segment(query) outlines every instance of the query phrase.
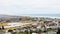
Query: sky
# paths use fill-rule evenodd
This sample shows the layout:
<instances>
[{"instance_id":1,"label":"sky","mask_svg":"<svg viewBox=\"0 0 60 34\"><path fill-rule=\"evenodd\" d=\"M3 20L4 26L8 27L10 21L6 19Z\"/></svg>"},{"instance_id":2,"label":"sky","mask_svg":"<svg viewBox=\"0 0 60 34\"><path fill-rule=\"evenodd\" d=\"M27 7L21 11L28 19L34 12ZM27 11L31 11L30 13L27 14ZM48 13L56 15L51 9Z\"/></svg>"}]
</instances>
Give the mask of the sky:
<instances>
[{"instance_id":1,"label":"sky","mask_svg":"<svg viewBox=\"0 0 60 34\"><path fill-rule=\"evenodd\" d=\"M60 14L60 0L0 0L0 14L15 15L19 15L26 14Z\"/></svg>"}]
</instances>

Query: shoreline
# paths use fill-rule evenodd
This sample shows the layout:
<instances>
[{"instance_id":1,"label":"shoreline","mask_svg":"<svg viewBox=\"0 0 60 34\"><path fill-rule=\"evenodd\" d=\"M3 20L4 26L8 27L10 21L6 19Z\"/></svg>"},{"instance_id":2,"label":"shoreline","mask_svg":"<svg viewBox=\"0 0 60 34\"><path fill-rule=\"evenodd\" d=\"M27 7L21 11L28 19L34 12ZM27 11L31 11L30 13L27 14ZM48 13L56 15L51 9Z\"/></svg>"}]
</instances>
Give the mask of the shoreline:
<instances>
[{"instance_id":1,"label":"shoreline","mask_svg":"<svg viewBox=\"0 0 60 34\"><path fill-rule=\"evenodd\" d=\"M60 17L48 16L36 16L26 15L22 15L20 16L31 17L39 17L50 18L59 18L60 20Z\"/></svg>"}]
</instances>

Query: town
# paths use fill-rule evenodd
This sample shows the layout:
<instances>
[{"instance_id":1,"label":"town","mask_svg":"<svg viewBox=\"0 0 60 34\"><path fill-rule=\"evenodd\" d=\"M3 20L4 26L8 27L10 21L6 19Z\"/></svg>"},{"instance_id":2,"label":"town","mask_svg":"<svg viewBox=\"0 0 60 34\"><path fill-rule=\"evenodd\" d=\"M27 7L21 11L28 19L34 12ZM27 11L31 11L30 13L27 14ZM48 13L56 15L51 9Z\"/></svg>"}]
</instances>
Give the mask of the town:
<instances>
[{"instance_id":1,"label":"town","mask_svg":"<svg viewBox=\"0 0 60 34\"><path fill-rule=\"evenodd\" d=\"M56 18L46 17L38 17L26 16L11 16L3 15L5 16L1 16L0 19L0 30L1 34L9 34L7 33L12 34L57 34L59 28L59 31L60 29L59 25L60 27L60 18Z\"/></svg>"}]
</instances>

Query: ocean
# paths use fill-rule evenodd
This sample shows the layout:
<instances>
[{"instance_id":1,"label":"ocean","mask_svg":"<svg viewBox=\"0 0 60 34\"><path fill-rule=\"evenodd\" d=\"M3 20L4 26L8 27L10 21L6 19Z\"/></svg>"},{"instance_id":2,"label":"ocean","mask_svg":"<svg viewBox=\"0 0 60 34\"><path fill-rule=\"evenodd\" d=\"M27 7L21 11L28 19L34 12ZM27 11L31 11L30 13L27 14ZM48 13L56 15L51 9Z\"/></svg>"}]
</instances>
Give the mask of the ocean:
<instances>
[{"instance_id":1,"label":"ocean","mask_svg":"<svg viewBox=\"0 0 60 34\"><path fill-rule=\"evenodd\" d=\"M43 17L53 17L60 18L60 14L24 14L21 16L32 16Z\"/></svg>"}]
</instances>

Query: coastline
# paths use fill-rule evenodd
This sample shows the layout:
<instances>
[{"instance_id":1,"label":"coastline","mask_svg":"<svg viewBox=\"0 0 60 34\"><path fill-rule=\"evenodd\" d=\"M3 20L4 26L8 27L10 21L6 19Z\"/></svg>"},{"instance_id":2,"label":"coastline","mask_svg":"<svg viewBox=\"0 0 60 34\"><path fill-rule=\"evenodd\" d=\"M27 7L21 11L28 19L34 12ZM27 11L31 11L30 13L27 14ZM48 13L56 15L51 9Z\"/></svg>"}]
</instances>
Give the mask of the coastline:
<instances>
[{"instance_id":1,"label":"coastline","mask_svg":"<svg viewBox=\"0 0 60 34\"><path fill-rule=\"evenodd\" d=\"M50 18L59 18L60 20L60 17L56 17L50 16L38 16L26 15L21 15L24 16L35 17L39 17Z\"/></svg>"}]
</instances>

